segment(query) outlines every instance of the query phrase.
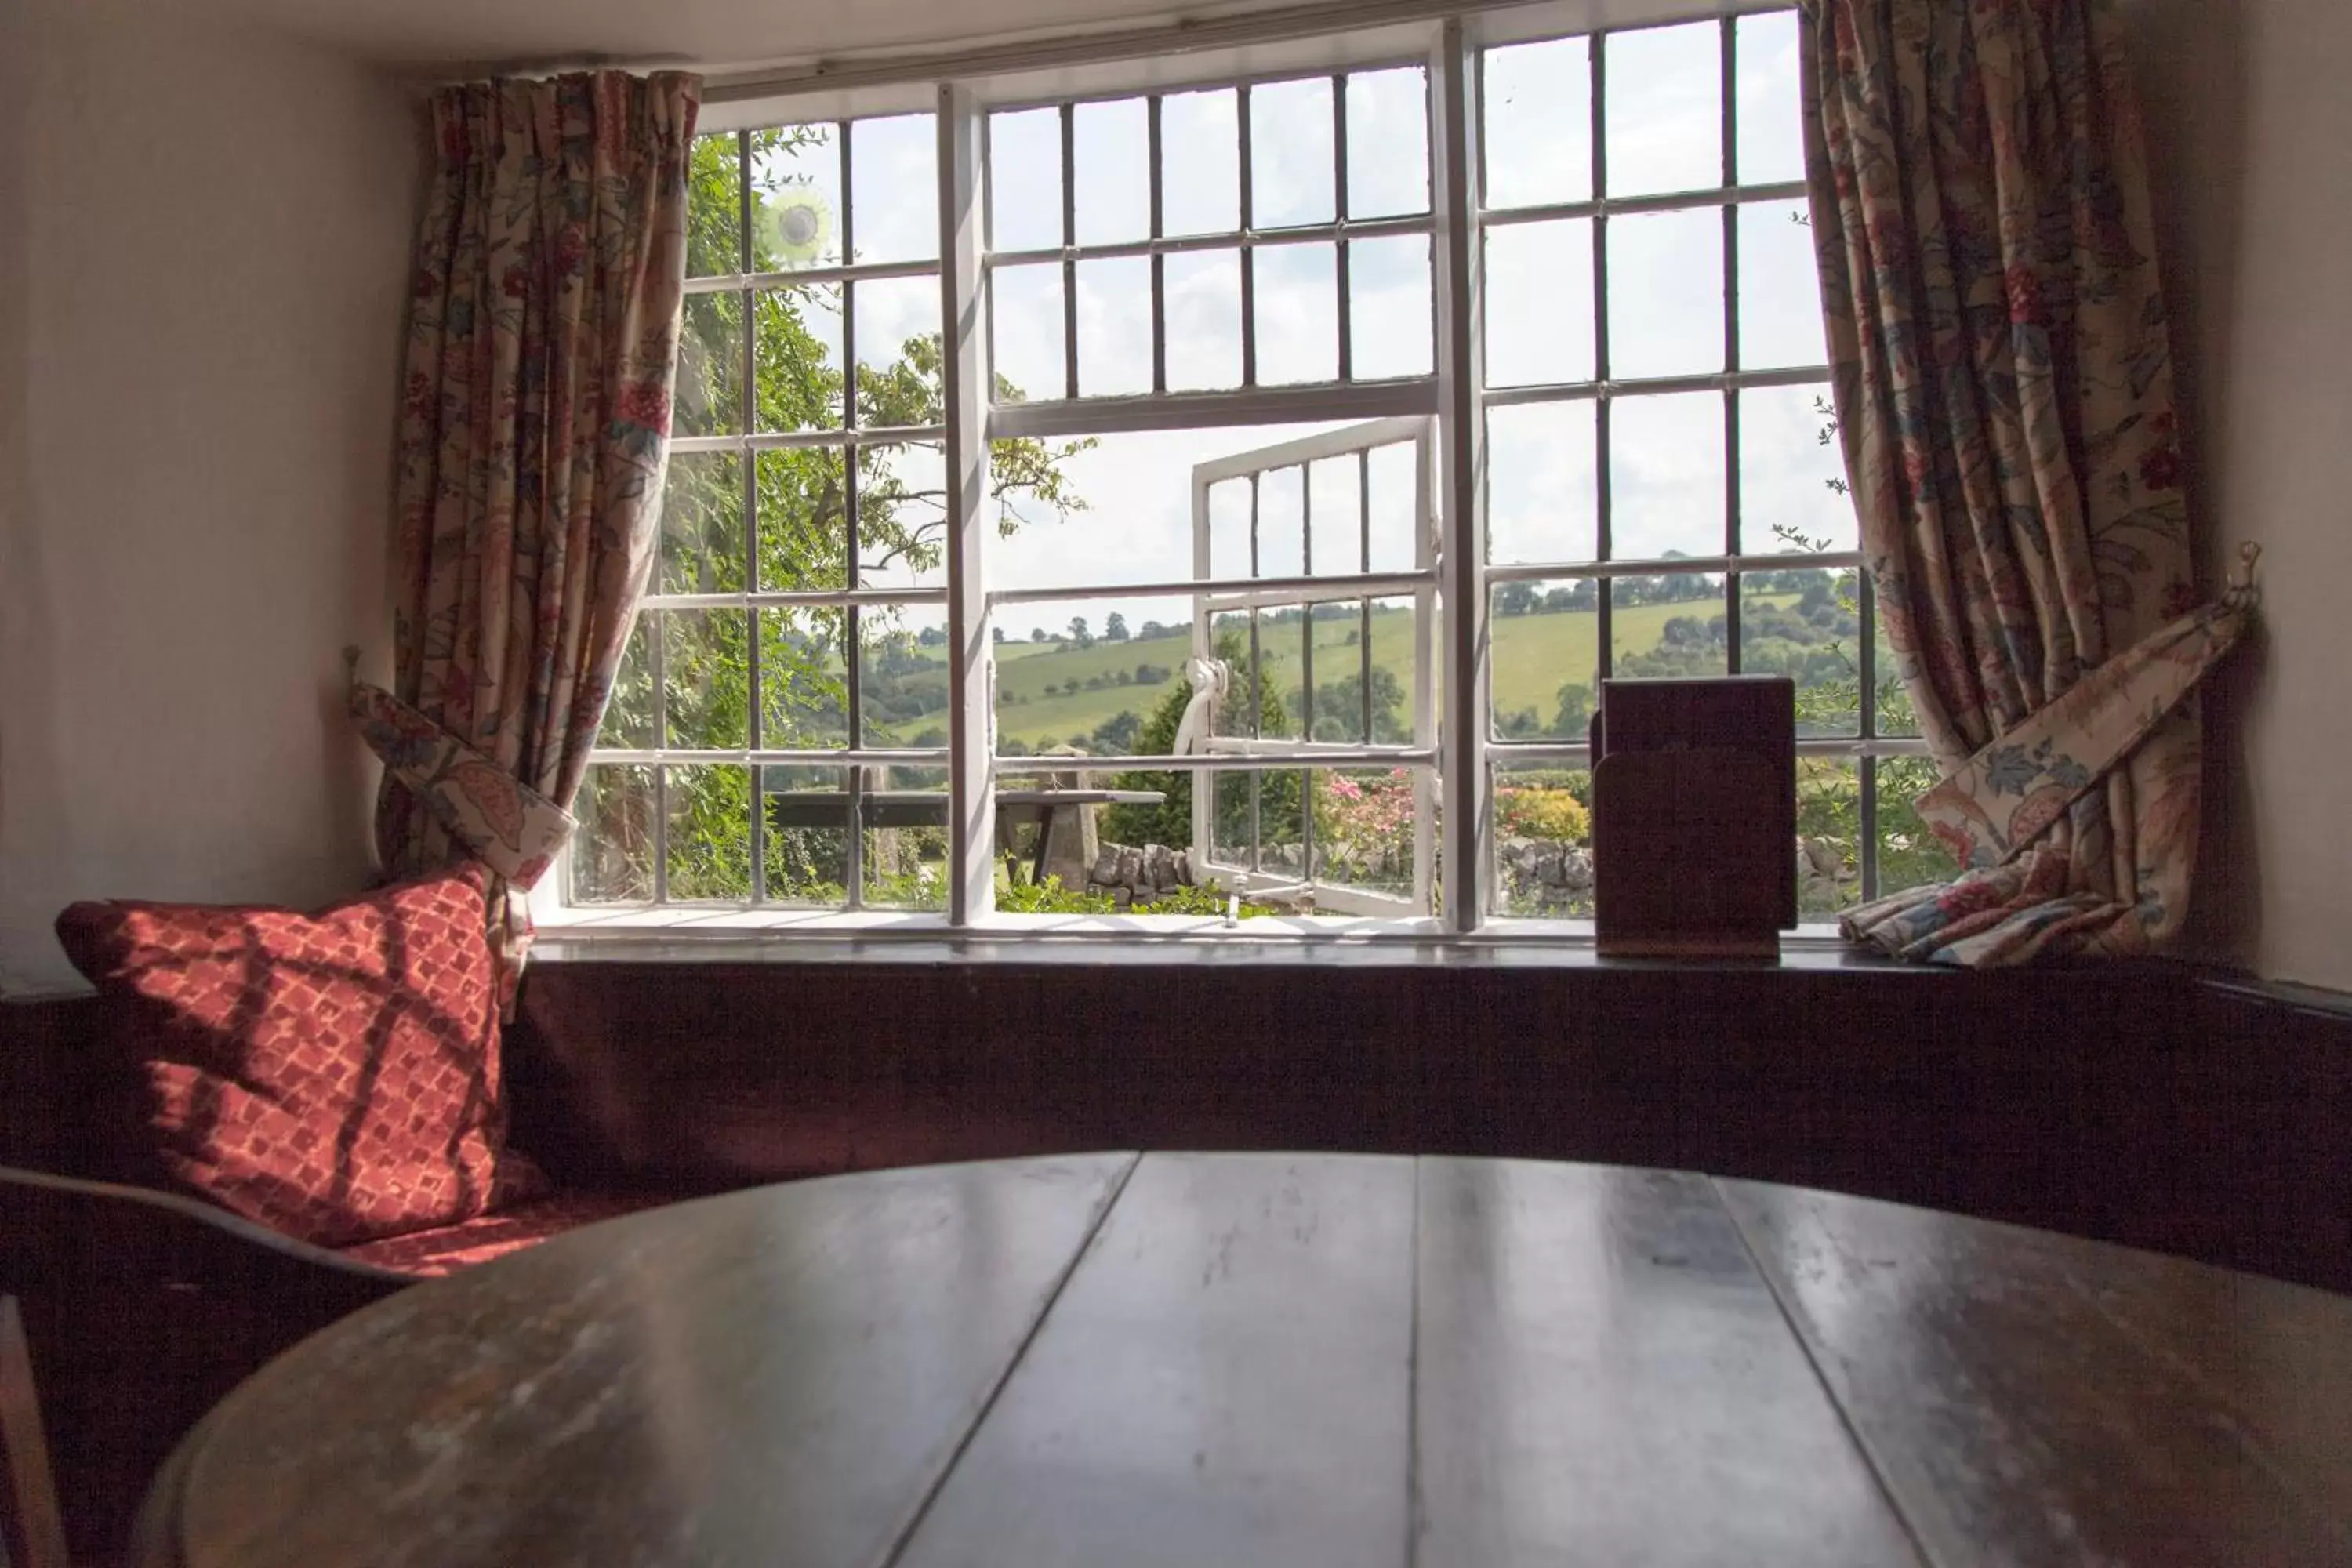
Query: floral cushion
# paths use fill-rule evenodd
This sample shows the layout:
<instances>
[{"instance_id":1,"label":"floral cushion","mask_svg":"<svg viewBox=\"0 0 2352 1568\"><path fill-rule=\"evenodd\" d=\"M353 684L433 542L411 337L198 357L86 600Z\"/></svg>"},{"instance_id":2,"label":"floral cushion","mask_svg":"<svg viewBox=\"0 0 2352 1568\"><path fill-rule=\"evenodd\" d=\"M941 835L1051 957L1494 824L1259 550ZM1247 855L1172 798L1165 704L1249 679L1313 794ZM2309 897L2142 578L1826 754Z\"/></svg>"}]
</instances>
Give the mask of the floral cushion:
<instances>
[{"instance_id":1,"label":"floral cushion","mask_svg":"<svg viewBox=\"0 0 2352 1568\"><path fill-rule=\"evenodd\" d=\"M296 1238L330 1247L462 1221L544 1190L544 1177L505 1147L495 965L483 922L488 874L472 867L385 889L309 915L283 909L131 902L78 902L56 924L68 954L119 1011L121 1032L143 1066L147 1131L165 1174L240 1215Z\"/></svg>"},{"instance_id":2,"label":"floral cushion","mask_svg":"<svg viewBox=\"0 0 2352 1568\"><path fill-rule=\"evenodd\" d=\"M668 1200L656 1196L584 1193L562 1193L451 1225L367 1242L343 1250L346 1258L416 1277L437 1277L527 1247L576 1227L656 1205Z\"/></svg>"}]
</instances>

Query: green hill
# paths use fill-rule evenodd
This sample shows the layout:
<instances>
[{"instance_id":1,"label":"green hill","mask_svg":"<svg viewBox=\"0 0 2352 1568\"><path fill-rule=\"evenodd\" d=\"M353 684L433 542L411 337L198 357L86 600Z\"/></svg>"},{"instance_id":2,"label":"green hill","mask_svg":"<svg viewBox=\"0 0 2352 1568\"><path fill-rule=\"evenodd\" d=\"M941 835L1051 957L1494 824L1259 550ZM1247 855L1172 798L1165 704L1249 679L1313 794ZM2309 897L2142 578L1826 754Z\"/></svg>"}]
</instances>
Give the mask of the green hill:
<instances>
[{"instance_id":1,"label":"green hill","mask_svg":"<svg viewBox=\"0 0 2352 1568\"><path fill-rule=\"evenodd\" d=\"M1087 735L1123 710L1143 717L1158 703L1191 653L1189 633L1093 644L1007 642L998 646L999 735L1037 748ZM1494 618L1493 702L1501 714L1532 709L1547 725L1557 710L1559 689L1569 682L1591 685L1598 658L1597 616L1591 611L1562 611ZM1677 616L1710 617L1720 610L1717 601L1619 607L1612 616L1614 638L1620 657L1657 647L1667 622ZM1412 688L1411 611L1400 606L1375 609L1372 636L1375 663L1389 669L1409 693ZM1357 672L1357 619L1315 622L1318 685ZM1286 697L1298 689L1300 625L1265 626L1261 633L1268 679ZM1787 605L1794 595L1747 597ZM1139 679L1138 667L1149 667L1157 679ZM1116 684L1122 670L1131 684Z\"/></svg>"}]
</instances>

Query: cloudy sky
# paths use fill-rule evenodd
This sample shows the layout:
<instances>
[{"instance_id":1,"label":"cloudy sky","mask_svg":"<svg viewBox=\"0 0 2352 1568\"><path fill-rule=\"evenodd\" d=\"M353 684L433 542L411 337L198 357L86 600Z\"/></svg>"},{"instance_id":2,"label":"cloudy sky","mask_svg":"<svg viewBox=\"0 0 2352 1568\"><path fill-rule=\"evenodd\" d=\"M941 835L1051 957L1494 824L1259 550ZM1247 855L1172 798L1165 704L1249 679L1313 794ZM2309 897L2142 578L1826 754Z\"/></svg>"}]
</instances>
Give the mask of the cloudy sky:
<instances>
[{"instance_id":1,"label":"cloudy sky","mask_svg":"<svg viewBox=\"0 0 2352 1568\"><path fill-rule=\"evenodd\" d=\"M993 588L1130 584L1190 576L1192 466L1328 426L1113 435L1066 466L1090 509L1062 522L1041 518L990 547ZM1428 374L1433 358L1429 239L1413 235L1350 245L1349 300L1339 300L1332 246L1261 247L1255 268L1258 379L1264 385L1333 379L1344 329L1358 378ZM1611 372L1618 378L1706 373L1726 368L1720 209L1614 218L1609 227ZM1712 186L1720 180L1719 30L1709 23L1618 35L1607 43L1609 195L1626 195ZM1612 418L1613 552L1622 558L1724 550L1722 399L1704 393L1616 400ZM1486 238L1488 385L1589 379L1595 372L1591 232L1585 221L1496 225ZM1587 42L1578 39L1490 50L1485 63L1486 206L1490 212L1591 196ZM1591 560L1596 544L1594 405L1590 401L1498 408L1488 418L1490 559L1497 563ZM1839 471L1807 386L1742 394L1739 468L1747 548L1769 549L1774 521L1852 547L1852 514L1822 481ZM1740 363L1749 370L1820 363L1822 334L1801 202L1743 205L1738 215ZM1250 99L1254 221L1260 229L1334 217L1332 82L1321 79L1254 88ZM1426 213L1430 199L1424 74L1414 67L1349 78L1347 197L1351 218ZM856 123L852 244L863 262L935 256L934 142L928 115ZM1162 110L1164 231L1173 236L1230 234L1239 226L1238 97L1230 89L1169 96ZM1166 258L1167 354L1171 390L1234 388L1242 373L1239 251L1221 247ZM1076 109L1074 221L1081 245L1143 238L1150 231L1146 110L1140 99ZM1800 179L1795 25L1784 13L1740 20L1735 137L1743 184ZM1149 392L1151 375L1150 262L1138 258L1080 264L1076 306L1080 395ZM1063 208L1057 110L995 114L990 122L992 245L1000 252L1059 245ZM1261 499L1261 573L1297 573L1310 541L1317 570L1360 570L1353 463L1319 466L1305 510L1296 471L1268 480ZM1060 396L1064 379L1062 268L1058 262L994 269L994 368L1033 397ZM855 326L859 359L887 364L906 338L938 328L935 280L858 284ZM1374 571L1410 565L1410 451L1382 452L1371 468ZM1107 598L1001 610L1008 637L1119 610L1132 626L1189 617L1185 600ZM1215 572L1246 572L1246 493L1236 484L1213 496ZM801 168L756 171L807 178L839 214L838 163L824 147ZM936 484L937 458L916 454L908 477ZM912 627L944 617L913 609Z\"/></svg>"}]
</instances>

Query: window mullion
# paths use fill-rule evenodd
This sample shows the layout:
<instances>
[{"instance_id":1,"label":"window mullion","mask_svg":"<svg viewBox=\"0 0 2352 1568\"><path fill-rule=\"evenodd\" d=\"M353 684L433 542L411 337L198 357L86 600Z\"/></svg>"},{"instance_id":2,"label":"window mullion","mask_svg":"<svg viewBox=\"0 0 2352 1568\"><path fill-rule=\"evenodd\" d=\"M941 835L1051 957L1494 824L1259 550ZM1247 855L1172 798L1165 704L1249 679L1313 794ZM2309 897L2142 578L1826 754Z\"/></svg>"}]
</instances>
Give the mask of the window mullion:
<instances>
[{"instance_id":1,"label":"window mullion","mask_svg":"<svg viewBox=\"0 0 2352 1568\"><path fill-rule=\"evenodd\" d=\"M1484 748L1489 682L1485 522L1481 483L1483 435L1479 394L1483 380L1482 310L1476 193L1470 178L1478 166L1475 73L1462 20L1453 17L1441 25L1431 66L1431 135L1438 232L1435 261L1441 439L1437 497L1445 607L1443 684L1445 706L1440 784L1444 929L1458 935L1475 931L1481 923L1489 824ZM1425 683L1432 674L1424 665L1417 678Z\"/></svg>"},{"instance_id":2,"label":"window mullion","mask_svg":"<svg viewBox=\"0 0 2352 1568\"><path fill-rule=\"evenodd\" d=\"M948 626L950 658L950 924L963 927L993 912L995 823L992 764L993 747L991 626L985 577L988 391L982 217L981 209L983 118L968 89L942 85L938 100L943 416L946 427Z\"/></svg>"}]
</instances>

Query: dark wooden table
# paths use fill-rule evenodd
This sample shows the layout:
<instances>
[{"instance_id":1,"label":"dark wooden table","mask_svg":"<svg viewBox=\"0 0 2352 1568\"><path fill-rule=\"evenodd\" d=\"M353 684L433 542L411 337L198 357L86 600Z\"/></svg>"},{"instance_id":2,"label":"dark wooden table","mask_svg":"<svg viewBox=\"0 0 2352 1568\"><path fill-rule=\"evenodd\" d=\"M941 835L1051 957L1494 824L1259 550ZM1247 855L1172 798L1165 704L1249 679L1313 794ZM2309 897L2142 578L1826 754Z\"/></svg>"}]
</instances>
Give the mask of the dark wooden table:
<instances>
[{"instance_id":1,"label":"dark wooden table","mask_svg":"<svg viewBox=\"0 0 2352 1568\"><path fill-rule=\"evenodd\" d=\"M1507 1565L2294 1564L2352 1563L2352 1300L2105 1245L1841 1196L1664 1172L1445 1158L1114 1154L887 1172L747 1191L604 1224L369 1308L293 1350L231 1394L182 1447L151 1502L152 1561L200 1568L338 1564L901 1564L910 1568L1347 1568Z\"/></svg>"}]
</instances>

